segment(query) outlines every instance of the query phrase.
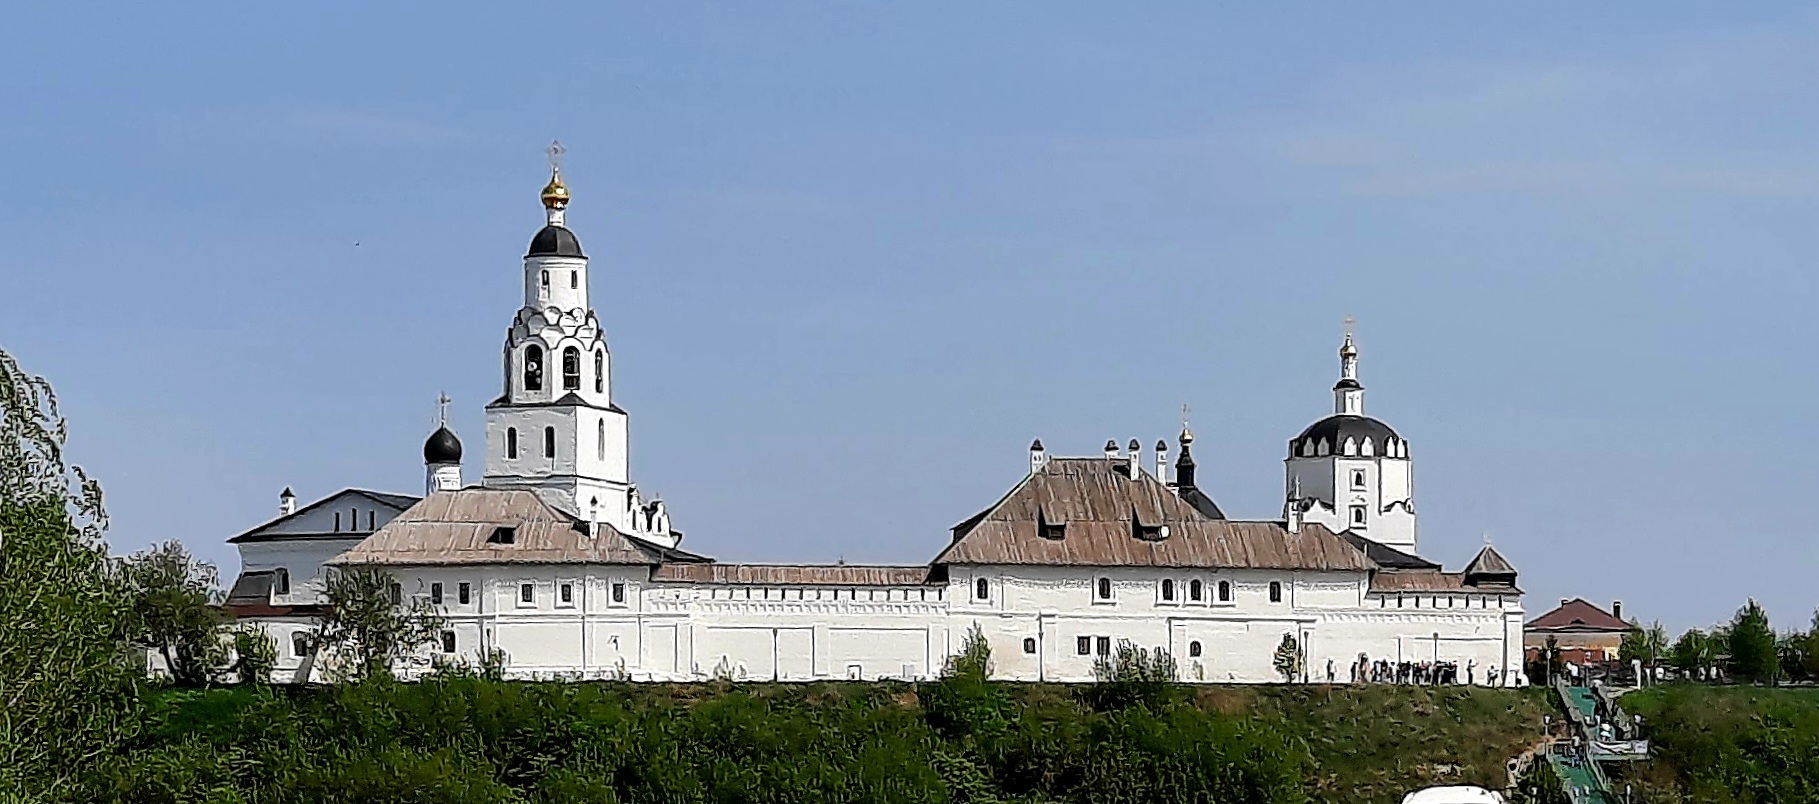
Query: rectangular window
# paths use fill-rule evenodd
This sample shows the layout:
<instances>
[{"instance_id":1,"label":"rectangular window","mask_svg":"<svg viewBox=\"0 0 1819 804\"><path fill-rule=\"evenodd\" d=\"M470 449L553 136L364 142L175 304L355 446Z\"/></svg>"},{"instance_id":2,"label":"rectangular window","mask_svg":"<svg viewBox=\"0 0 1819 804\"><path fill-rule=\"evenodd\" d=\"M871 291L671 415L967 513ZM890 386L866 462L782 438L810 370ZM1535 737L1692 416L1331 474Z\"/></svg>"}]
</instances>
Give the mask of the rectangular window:
<instances>
[{"instance_id":1,"label":"rectangular window","mask_svg":"<svg viewBox=\"0 0 1819 804\"><path fill-rule=\"evenodd\" d=\"M458 603L462 605L466 605L470 603L470 584L467 582L462 582L458 584L457 597Z\"/></svg>"},{"instance_id":2,"label":"rectangular window","mask_svg":"<svg viewBox=\"0 0 1819 804\"><path fill-rule=\"evenodd\" d=\"M520 603L526 605L534 604L535 600L535 588L533 583L521 583L519 599Z\"/></svg>"},{"instance_id":3,"label":"rectangular window","mask_svg":"<svg viewBox=\"0 0 1819 804\"><path fill-rule=\"evenodd\" d=\"M1035 638L1024 638L1022 642L1023 652L1026 654L1035 654L1037 645Z\"/></svg>"},{"instance_id":4,"label":"rectangular window","mask_svg":"<svg viewBox=\"0 0 1819 804\"><path fill-rule=\"evenodd\" d=\"M573 605L573 585L570 583L562 583L559 588L559 604L566 606Z\"/></svg>"},{"instance_id":5,"label":"rectangular window","mask_svg":"<svg viewBox=\"0 0 1819 804\"><path fill-rule=\"evenodd\" d=\"M443 630L440 635L442 652L446 654L452 654L456 652L456 636L454 631L450 630Z\"/></svg>"},{"instance_id":6,"label":"rectangular window","mask_svg":"<svg viewBox=\"0 0 1819 804\"><path fill-rule=\"evenodd\" d=\"M430 592L431 603L438 605L443 604L443 585L439 582L431 583Z\"/></svg>"},{"instance_id":7,"label":"rectangular window","mask_svg":"<svg viewBox=\"0 0 1819 804\"><path fill-rule=\"evenodd\" d=\"M1079 636L1077 639L1077 651L1078 655L1090 655L1092 638L1089 636Z\"/></svg>"},{"instance_id":8,"label":"rectangular window","mask_svg":"<svg viewBox=\"0 0 1819 804\"><path fill-rule=\"evenodd\" d=\"M307 655L309 651L309 632L293 632L291 639L291 655L294 657L303 657Z\"/></svg>"},{"instance_id":9,"label":"rectangular window","mask_svg":"<svg viewBox=\"0 0 1819 804\"><path fill-rule=\"evenodd\" d=\"M1112 600L1113 588L1110 579L1102 577L1096 580L1094 590L1094 598L1095 602L1108 602Z\"/></svg>"},{"instance_id":10,"label":"rectangular window","mask_svg":"<svg viewBox=\"0 0 1819 804\"><path fill-rule=\"evenodd\" d=\"M1110 655L1111 649L1111 641L1109 637L1105 636L1100 636L1095 638L1095 646L1097 655L1102 656L1106 656Z\"/></svg>"},{"instance_id":11,"label":"rectangular window","mask_svg":"<svg viewBox=\"0 0 1819 804\"><path fill-rule=\"evenodd\" d=\"M401 585L395 582L390 585L389 592L390 601L392 605L397 606L402 604L402 592Z\"/></svg>"},{"instance_id":12,"label":"rectangular window","mask_svg":"<svg viewBox=\"0 0 1819 804\"><path fill-rule=\"evenodd\" d=\"M611 587L611 601L616 604L623 604L625 601L625 585L621 582L614 582Z\"/></svg>"}]
</instances>

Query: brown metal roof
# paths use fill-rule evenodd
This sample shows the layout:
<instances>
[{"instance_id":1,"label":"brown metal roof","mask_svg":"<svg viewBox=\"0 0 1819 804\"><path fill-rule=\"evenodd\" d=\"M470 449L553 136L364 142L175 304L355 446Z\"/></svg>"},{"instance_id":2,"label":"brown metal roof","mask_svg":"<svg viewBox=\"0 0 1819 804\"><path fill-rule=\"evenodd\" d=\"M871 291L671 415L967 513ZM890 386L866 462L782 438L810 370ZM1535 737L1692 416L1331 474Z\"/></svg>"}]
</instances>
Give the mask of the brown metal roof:
<instances>
[{"instance_id":1,"label":"brown metal roof","mask_svg":"<svg viewBox=\"0 0 1819 804\"><path fill-rule=\"evenodd\" d=\"M727 584L879 586L921 585L931 583L931 568L926 566L799 565L717 564L664 564L654 571L653 580L663 582Z\"/></svg>"},{"instance_id":2,"label":"brown metal roof","mask_svg":"<svg viewBox=\"0 0 1819 804\"><path fill-rule=\"evenodd\" d=\"M1455 592L1489 594L1520 594L1520 590L1512 584L1499 582L1470 584L1465 573L1423 569L1379 570L1372 578L1370 589L1371 593L1418 592Z\"/></svg>"},{"instance_id":3,"label":"brown metal roof","mask_svg":"<svg viewBox=\"0 0 1819 804\"><path fill-rule=\"evenodd\" d=\"M1540 616L1526 625L1525 629L1531 631L1554 631L1558 632L1583 631L1624 633L1632 628L1630 624L1581 598L1575 598Z\"/></svg>"},{"instance_id":4,"label":"brown metal roof","mask_svg":"<svg viewBox=\"0 0 1819 804\"><path fill-rule=\"evenodd\" d=\"M432 493L342 555L327 562L332 565L439 565L511 562L526 563L656 564L657 556L603 523L598 536L589 537L584 524L546 504L532 491L474 488ZM501 525L516 529L512 544L494 544L488 540Z\"/></svg>"},{"instance_id":5,"label":"brown metal roof","mask_svg":"<svg viewBox=\"0 0 1819 804\"><path fill-rule=\"evenodd\" d=\"M1486 545L1468 565L1465 572L1470 575L1513 576L1517 575L1515 568L1491 546Z\"/></svg>"},{"instance_id":6,"label":"brown metal roof","mask_svg":"<svg viewBox=\"0 0 1819 804\"><path fill-rule=\"evenodd\" d=\"M1217 520L1205 516L1146 471L1131 479L1125 460L1097 458L1055 458L1022 482L993 507L955 527L954 542L935 559L935 564L1012 564L1250 568L1365 571L1374 568L1363 553L1320 525L1309 524L1291 535L1282 523ZM1058 540L1039 534L1038 520L1049 525L1065 525ZM1166 526L1166 538L1138 538L1144 527Z\"/></svg>"}]
</instances>

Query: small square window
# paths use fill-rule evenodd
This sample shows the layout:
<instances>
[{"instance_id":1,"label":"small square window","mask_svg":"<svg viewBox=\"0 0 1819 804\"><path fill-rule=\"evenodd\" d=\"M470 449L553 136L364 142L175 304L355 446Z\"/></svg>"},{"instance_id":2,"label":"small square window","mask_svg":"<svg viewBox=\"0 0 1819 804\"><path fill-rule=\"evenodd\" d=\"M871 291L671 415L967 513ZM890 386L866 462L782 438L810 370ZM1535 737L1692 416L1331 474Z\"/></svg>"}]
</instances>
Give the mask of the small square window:
<instances>
[{"instance_id":1,"label":"small square window","mask_svg":"<svg viewBox=\"0 0 1819 804\"><path fill-rule=\"evenodd\" d=\"M462 605L466 605L470 603L470 584L467 582L462 582L458 584L457 597L458 603Z\"/></svg>"},{"instance_id":2,"label":"small square window","mask_svg":"<svg viewBox=\"0 0 1819 804\"><path fill-rule=\"evenodd\" d=\"M564 606L573 604L573 585L570 583L561 583L559 589L559 603Z\"/></svg>"},{"instance_id":3,"label":"small square window","mask_svg":"<svg viewBox=\"0 0 1819 804\"><path fill-rule=\"evenodd\" d=\"M614 582L611 586L611 601L616 604L623 604L625 601L625 584L622 582Z\"/></svg>"},{"instance_id":4,"label":"small square window","mask_svg":"<svg viewBox=\"0 0 1819 804\"><path fill-rule=\"evenodd\" d=\"M1102 656L1108 656L1111 652L1111 641L1109 637L1105 636L1100 636L1095 638L1095 647L1097 655Z\"/></svg>"},{"instance_id":5,"label":"small square window","mask_svg":"<svg viewBox=\"0 0 1819 804\"><path fill-rule=\"evenodd\" d=\"M1024 638L1022 641L1023 653L1028 654L1032 654L1036 653L1036 640L1033 638Z\"/></svg>"},{"instance_id":6,"label":"small square window","mask_svg":"<svg viewBox=\"0 0 1819 804\"><path fill-rule=\"evenodd\" d=\"M520 589L519 600L521 604L535 604L535 586L531 583L520 583Z\"/></svg>"},{"instance_id":7,"label":"small square window","mask_svg":"<svg viewBox=\"0 0 1819 804\"><path fill-rule=\"evenodd\" d=\"M494 528L488 539L488 543L509 545L515 543L515 527L505 526L499 526Z\"/></svg>"},{"instance_id":8,"label":"small square window","mask_svg":"<svg viewBox=\"0 0 1819 804\"><path fill-rule=\"evenodd\" d=\"M443 604L443 586L441 582L431 583L430 592L431 603L438 605Z\"/></svg>"},{"instance_id":9,"label":"small square window","mask_svg":"<svg viewBox=\"0 0 1819 804\"><path fill-rule=\"evenodd\" d=\"M1092 647L1092 638L1089 636L1079 636L1077 639L1077 651L1078 655L1090 655Z\"/></svg>"},{"instance_id":10,"label":"small square window","mask_svg":"<svg viewBox=\"0 0 1819 804\"><path fill-rule=\"evenodd\" d=\"M450 630L443 630L440 635L442 652L446 654L452 654L456 652L456 636L454 631Z\"/></svg>"}]
</instances>

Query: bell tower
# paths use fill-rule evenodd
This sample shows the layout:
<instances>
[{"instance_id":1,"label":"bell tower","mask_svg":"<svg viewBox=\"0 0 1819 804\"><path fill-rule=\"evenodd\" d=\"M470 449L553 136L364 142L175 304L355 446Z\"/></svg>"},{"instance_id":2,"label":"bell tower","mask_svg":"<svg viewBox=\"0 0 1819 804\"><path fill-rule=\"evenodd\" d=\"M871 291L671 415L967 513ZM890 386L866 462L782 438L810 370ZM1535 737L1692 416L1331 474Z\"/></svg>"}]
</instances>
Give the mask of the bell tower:
<instances>
[{"instance_id":1,"label":"bell tower","mask_svg":"<svg viewBox=\"0 0 1819 804\"><path fill-rule=\"evenodd\" d=\"M611 357L597 316L589 301L589 262L575 234L566 227L565 216L570 197L561 173L562 145L553 142L549 149L550 179L540 195L547 222L534 236L523 261L524 299L507 332L503 349L503 395L487 406L487 447L484 483L487 487L555 490L572 513L649 541L673 546L674 536L654 531L629 476L628 414L613 402L610 369Z\"/></svg>"}]
</instances>

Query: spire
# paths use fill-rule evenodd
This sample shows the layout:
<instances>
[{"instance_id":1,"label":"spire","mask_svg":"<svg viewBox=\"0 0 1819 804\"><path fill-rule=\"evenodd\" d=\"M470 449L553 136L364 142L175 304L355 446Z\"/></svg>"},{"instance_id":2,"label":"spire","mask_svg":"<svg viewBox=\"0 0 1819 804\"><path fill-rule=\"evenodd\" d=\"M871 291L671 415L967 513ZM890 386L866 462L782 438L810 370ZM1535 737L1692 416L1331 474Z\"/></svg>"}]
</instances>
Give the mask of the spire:
<instances>
[{"instance_id":1,"label":"spire","mask_svg":"<svg viewBox=\"0 0 1819 804\"><path fill-rule=\"evenodd\" d=\"M1358 380L1357 364L1358 360L1358 350L1354 341L1355 318L1349 315L1344 318L1345 335L1339 354L1341 362L1341 377L1334 387L1335 401L1335 414L1363 416L1362 402L1363 387Z\"/></svg>"},{"instance_id":2,"label":"spire","mask_svg":"<svg viewBox=\"0 0 1819 804\"><path fill-rule=\"evenodd\" d=\"M545 208L549 226L560 226L564 224L565 210L569 202L569 194L562 180L560 172L562 158L566 151L559 141L553 141L546 150L551 172L550 182L541 191L541 200Z\"/></svg>"}]
</instances>

